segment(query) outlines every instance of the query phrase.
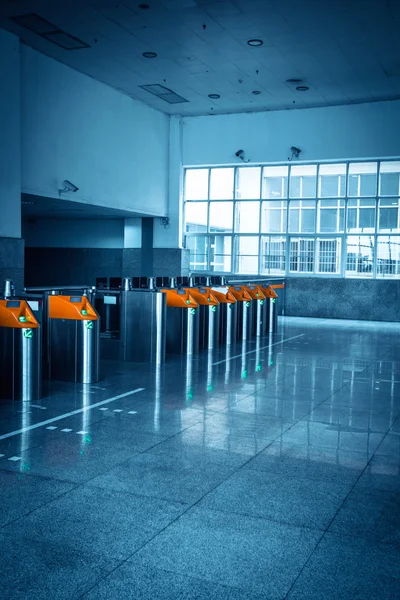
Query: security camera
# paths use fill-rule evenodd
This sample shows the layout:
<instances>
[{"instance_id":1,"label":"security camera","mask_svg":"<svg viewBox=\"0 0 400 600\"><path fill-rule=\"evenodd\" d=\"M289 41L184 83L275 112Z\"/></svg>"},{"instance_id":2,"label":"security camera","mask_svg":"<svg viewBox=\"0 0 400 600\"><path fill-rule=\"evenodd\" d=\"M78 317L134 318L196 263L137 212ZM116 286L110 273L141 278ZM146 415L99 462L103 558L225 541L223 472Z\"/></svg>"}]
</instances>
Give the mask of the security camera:
<instances>
[{"instance_id":1,"label":"security camera","mask_svg":"<svg viewBox=\"0 0 400 600\"><path fill-rule=\"evenodd\" d=\"M64 188L60 189L59 190L59 196L64 193L72 192L74 193L78 191L79 189L78 187L69 181L68 180L64 180L63 182Z\"/></svg>"},{"instance_id":2,"label":"security camera","mask_svg":"<svg viewBox=\"0 0 400 600\"><path fill-rule=\"evenodd\" d=\"M289 156L288 159L290 161L294 159L292 158L299 158L301 151L299 148L293 146L290 148L291 154L290 158Z\"/></svg>"},{"instance_id":3,"label":"security camera","mask_svg":"<svg viewBox=\"0 0 400 600\"><path fill-rule=\"evenodd\" d=\"M65 179L63 183L65 187L68 191L74 192L74 193L78 191L79 189L78 187L69 181Z\"/></svg>"},{"instance_id":4,"label":"security camera","mask_svg":"<svg viewBox=\"0 0 400 600\"><path fill-rule=\"evenodd\" d=\"M236 157L240 159L244 162L250 162L250 159L246 160L245 159L245 155L244 150L240 149L242 150L238 150L235 154Z\"/></svg>"}]
</instances>

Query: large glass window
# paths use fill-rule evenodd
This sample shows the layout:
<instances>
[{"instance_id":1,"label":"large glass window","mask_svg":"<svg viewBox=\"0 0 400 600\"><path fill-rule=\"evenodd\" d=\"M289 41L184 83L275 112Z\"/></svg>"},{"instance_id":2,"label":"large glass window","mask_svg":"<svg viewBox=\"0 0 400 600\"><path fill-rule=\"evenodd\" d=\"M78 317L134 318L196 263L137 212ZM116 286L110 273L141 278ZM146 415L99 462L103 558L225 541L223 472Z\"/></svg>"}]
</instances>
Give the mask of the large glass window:
<instances>
[{"instance_id":1,"label":"large glass window","mask_svg":"<svg viewBox=\"0 0 400 600\"><path fill-rule=\"evenodd\" d=\"M290 163L284 165L190 168L185 170L184 185L185 220L184 227L186 246L190 252L190 267L192 271L205 271L226 273L325 276L399 278L400 216L400 159L380 161L376 160L314 164Z\"/></svg>"}]
</instances>

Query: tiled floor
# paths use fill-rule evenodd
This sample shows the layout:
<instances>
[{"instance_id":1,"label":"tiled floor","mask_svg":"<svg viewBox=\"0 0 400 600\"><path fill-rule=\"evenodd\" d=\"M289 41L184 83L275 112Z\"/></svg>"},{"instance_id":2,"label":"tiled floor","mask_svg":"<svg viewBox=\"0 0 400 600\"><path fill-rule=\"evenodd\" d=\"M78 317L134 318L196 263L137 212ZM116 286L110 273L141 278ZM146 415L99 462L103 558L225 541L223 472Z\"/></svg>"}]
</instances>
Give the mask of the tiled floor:
<instances>
[{"instance_id":1,"label":"tiled floor","mask_svg":"<svg viewBox=\"0 0 400 600\"><path fill-rule=\"evenodd\" d=\"M287 318L281 320L278 336L189 359L174 357L161 369L137 364L103 363L104 379L94 386L47 382L42 400L33 404L3 403L0 407L0 600L84 599L89 600L273 600L400 599L400 325Z\"/></svg>"}]
</instances>

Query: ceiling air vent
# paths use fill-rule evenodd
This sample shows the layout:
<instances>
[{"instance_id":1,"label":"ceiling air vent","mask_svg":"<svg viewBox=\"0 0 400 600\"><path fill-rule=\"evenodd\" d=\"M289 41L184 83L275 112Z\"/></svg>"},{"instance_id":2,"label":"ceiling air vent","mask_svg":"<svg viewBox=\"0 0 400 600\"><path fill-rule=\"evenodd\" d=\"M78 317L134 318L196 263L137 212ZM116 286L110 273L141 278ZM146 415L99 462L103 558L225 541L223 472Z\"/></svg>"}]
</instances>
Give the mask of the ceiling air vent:
<instances>
[{"instance_id":1,"label":"ceiling air vent","mask_svg":"<svg viewBox=\"0 0 400 600\"><path fill-rule=\"evenodd\" d=\"M180 96L171 90L161 85L155 84L151 84L149 85L144 85L139 87L161 99L165 101L170 104L175 104L189 102L188 100Z\"/></svg>"},{"instance_id":2,"label":"ceiling air vent","mask_svg":"<svg viewBox=\"0 0 400 600\"><path fill-rule=\"evenodd\" d=\"M45 39L67 50L72 50L85 48L89 48L90 46L81 40L63 31L58 27L36 14L27 14L14 17L10 19L20 26L30 30L36 33Z\"/></svg>"}]
</instances>

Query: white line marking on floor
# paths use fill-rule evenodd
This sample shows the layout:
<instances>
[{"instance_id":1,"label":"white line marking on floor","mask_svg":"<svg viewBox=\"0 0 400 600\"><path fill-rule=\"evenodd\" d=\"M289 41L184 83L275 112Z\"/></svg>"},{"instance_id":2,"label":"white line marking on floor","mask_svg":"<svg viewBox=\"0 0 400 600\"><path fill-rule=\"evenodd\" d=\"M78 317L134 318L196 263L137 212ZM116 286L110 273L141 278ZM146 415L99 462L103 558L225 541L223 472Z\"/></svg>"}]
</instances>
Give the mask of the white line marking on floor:
<instances>
[{"instance_id":1,"label":"white line marking on floor","mask_svg":"<svg viewBox=\"0 0 400 600\"><path fill-rule=\"evenodd\" d=\"M44 421L1 435L0 436L0 440L9 438L26 432L58 421L70 416L74 416L74 415L89 411L100 406L131 395L144 391L145 388L138 388L133 390L91 405L89 405L71 412L63 414L48 420Z\"/></svg>"},{"instance_id":2,"label":"white line marking on floor","mask_svg":"<svg viewBox=\"0 0 400 600\"><path fill-rule=\"evenodd\" d=\"M64 432L68 432L68 433L74 430L67 428L65 428L60 431Z\"/></svg>"},{"instance_id":3,"label":"white line marking on floor","mask_svg":"<svg viewBox=\"0 0 400 600\"><path fill-rule=\"evenodd\" d=\"M85 435L89 432L85 431L79 431L75 433L77 433L77 435Z\"/></svg>"},{"instance_id":4,"label":"white line marking on floor","mask_svg":"<svg viewBox=\"0 0 400 600\"><path fill-rule=\"evenodd\" d=\"M7 459L10 461L17 462L22 460L22 457L14 456Z\"/></svg>"},{"instance_id":5,"label":"white line marking on floor","mask_svg":"<svg viewBox=\"0 0 400 600\"><path fill-rule=\"evenodd\" d=\"M246 355L257 352L261 350L275 346L300 337L302 337L306 334L302 334L276 342L275 343L266 345L247 352L236 355L220 361L213 363L213 366L219 365L229 361L237 358L241 358L244 355Z\"/></svg>"},{"instance_id":6,"label":"white line marking on floor","mask_svg":"<svg viewBox=\"0 0 400 600\"><path fill-rule=\"evenodd\" d=\"M53 430L57 429L57 426L49 426L45 428L48 430Z\"/></svg>"},{"instance_id":7,"label":"white line marking on floor","mask_svg":"<svg viewBox=\"0 0 400 600\"><path fill-rule=\"evenodd\" d=\"M47 407L46 407L39 405L34 404L30 404L30 407L42 409L40 410L47 410Z\"/></svg>"},{"instance_id":8,"label":"white line marking on floor","mask_svg":"<svg viewBox=\"0 0 400 600\"><path fill-rule=\"evenodd\" d=\"M106 411L109 409L107 407L103 407L103 408L98 409L101 411Z\"/></svg>"},{"instance_id":9,"label":"white line marking on floor","mask_svg":"<svg viewBox=\"0 0 400 600\"><path fill-rule=\"evenodd\" d=\"M137 414L137 411L129 411L128 414Z\"/></svg>"},{"instance_id":10,"label":"white line marking on floor","mask_svg":"<svg viewBox=\"0 0 400 600\"><path fill-rule=\"evenodd\" d=\"M124 411L121 409L113 409L115 410L112 412L120 413Z\"/></svg>"},{"instance_id":11,"label":"white line marking on floor","mask_svg":"<svg viewBox=\"0 0 400 600\"><path fill-rule=\"evenodd\" d=\"M4 457L6 455L4 454L0 454L0 458Z\"/></svg>"}]
</instances>

